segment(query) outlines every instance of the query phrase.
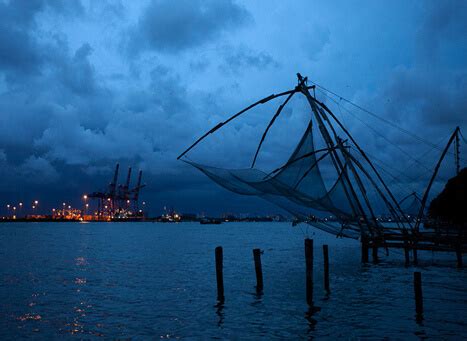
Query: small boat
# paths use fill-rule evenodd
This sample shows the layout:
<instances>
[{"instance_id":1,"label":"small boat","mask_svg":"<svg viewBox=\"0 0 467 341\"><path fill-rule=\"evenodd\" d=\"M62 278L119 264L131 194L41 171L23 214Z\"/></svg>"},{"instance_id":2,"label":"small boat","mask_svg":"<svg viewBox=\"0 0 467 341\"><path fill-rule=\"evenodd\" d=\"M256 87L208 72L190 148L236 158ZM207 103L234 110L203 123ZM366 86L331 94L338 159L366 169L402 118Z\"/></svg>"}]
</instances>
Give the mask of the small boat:
<instances>
[{"instance_id":1,"label":"small boat","mask_svg":"<svg viewBox=\"0 0 467 341\"><path fill-rule=\"evenodd\" d=\"M215 224L217 225L222 223L223 222L219 219L213 218L204 218L200 220L200 224Z\"/></svg>"}]
</instances>

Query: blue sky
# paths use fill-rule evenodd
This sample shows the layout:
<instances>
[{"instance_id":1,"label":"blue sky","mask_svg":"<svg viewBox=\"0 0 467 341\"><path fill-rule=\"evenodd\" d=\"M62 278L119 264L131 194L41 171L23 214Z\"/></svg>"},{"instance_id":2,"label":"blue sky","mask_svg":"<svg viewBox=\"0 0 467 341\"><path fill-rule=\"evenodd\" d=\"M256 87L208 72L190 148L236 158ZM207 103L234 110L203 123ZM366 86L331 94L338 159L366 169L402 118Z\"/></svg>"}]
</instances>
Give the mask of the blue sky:
<instances>
[{"instance_id":1,"label":"blue sky","mask_svg":"<svg viewBox=\"0 0 467 341\"><path fill-rule=\"evenodd\" d=\"M102 188L109 182L115 163L143 169L147 187L143 194L155 214L165 206L172 206L182 211L229 212L271 212L275 209L259 200L237 196L221 189L185 164L176 160L176 156L206 130L257 99L295 86L297 72L434 143L442 143L457 125L467 129L467 3L463 1L184 1L60 1L54 0L0 1L0 203L28 202L37 198L50 208L64 201L78 203L81 194ZM428 179L427 171L413 165L408 155L422 155L430 148L356 110L352 118L343 111L341 116L359 141L385 163L408 175L400 184L392 184L397 195L404 195L402 188L420 190ZM221 133L217 140L207 141L194 156L212 164L241 166L251 161L250 148L255 146L274 108L265 106ZM264 165L285 157L306 121L301 103L294 103L285 113L283 125L288 127L287 132L278 129L272 134L262 161ZM362 121L374 127L398 147L391 146L367 129ZM428 168L433 166L439 151L435 150L432 157L421 160Z\"/></svg>"}]
</instances>

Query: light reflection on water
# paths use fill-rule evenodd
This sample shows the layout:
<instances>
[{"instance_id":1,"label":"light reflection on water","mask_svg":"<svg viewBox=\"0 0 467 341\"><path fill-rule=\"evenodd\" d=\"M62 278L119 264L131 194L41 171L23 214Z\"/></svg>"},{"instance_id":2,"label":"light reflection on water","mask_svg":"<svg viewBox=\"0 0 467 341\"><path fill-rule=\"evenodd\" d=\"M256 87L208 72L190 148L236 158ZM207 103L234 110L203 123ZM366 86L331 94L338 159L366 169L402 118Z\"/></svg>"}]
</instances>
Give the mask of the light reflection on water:
<instances>
[{"instance_id":1,"label":"light reflection on water","mask_svg":"<svg viewBox=\"0 0 467 341\"><path fill-rule=\"evenodd\" d=\"M405 267L402 252L393 252L386 258L381 251L381 264L360 265L360 252L358 242L340 239L317 232L312 236L315 241L315 304L319 309L309 310L305 303L303 233L285 223L231 223L219 225L134 223L98 224L24 224L0 224L0 338L34 337L51 338L70 336L85 338L100 336L107 338L147 337L164 339L179 338L303 338L307 337L358 338L376 337L407 338L454 338L467 337L467 323L463 320L467 310L466 269L457 269L454 254L434 255L428 252L419 252L419 269L423 275L424 320L416 322L413 293L413 267ZM214 248L219 245L224 246L224 269L225 303L216 304ZM265 251L262 257L264 282L263 295L256 292L252 249L258 247ZM329 243L331 294L326 293L323 287L321 246Z\"/></svg>"}]
</instances>

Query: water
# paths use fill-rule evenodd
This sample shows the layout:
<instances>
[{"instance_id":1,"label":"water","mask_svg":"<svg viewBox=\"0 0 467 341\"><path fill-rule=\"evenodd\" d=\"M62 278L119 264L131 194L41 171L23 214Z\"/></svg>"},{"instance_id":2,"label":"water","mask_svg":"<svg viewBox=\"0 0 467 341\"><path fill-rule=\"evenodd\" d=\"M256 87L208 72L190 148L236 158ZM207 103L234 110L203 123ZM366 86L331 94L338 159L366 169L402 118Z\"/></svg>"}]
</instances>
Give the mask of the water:
<instances>
[{"instance_id":1,"label":"water","mask_svg":"<svg viewBox=\"0 0 467 341\"><path fill-rule=\"evenodd\" d=\"M422 272L425 314L422 322L416 321L413 295L413 267L404 268L404 257L399 251L383 258L380 264L361 265L359 242L337 238L318 232L309 234L315 240L315 304L322 309L312 314L306 313L303 232L287 223L226 223L221 225L136 223L30 223L0 224L0 336L1 340L28 337L54 339L67 337L84 338L195 338L258 339L322 337L351 339L372 337L409 338L467 338L467 305L466 270L456 269L455 255L420 252L418 269ZM224 246L225 305L216 307L214 248L219 245ZM263 248L264 295L256 296L252 248ZM327 295L323 289L321 244L329 243L331 295Z\"/></svg>"}]
</instances>

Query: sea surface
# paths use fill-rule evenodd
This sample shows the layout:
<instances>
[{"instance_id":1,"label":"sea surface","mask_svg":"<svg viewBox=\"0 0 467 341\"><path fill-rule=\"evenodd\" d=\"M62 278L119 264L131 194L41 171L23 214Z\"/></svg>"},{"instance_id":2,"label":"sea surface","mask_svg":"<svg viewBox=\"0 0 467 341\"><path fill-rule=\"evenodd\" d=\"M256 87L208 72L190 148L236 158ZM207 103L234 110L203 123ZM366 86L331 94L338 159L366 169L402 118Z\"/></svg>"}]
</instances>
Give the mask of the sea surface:
<instances>
[{"instance_id":1,"label":"sea surface","mask_svg":"<svg viewBox=\"0 0 467 341\"><path fill-rule=\"evenodd\" d=\"M456 269L456 257L453 253L438 254L419 252L419 267L405 267L403 253L391 251L389 257L381 250L379 264L361 264L358 241L337 238L304 226L292 227L290 223L226 223L219 225L203 225L191 223L0 223L0 340L24 338L59 339L67 338L88 339L98 338L169 339L300 339L316 337L353 339L368 338L413 339L438 338L457 339L467 338L467 269ZM305 294L304 236L314 238L314 301L317 308L311 311L307 307ZM225 301L223 305L216 304L215 246L224 246L224 262ZM422 271L424 306L423 321L417 320L415 313L413 271ZM253 247L263 249L264 294L259 296L255 290L255 275L252 252ZM331 293L327 294L323 287L323 269L322 244L329 244Z\"/></svg>"}]
</instances>

